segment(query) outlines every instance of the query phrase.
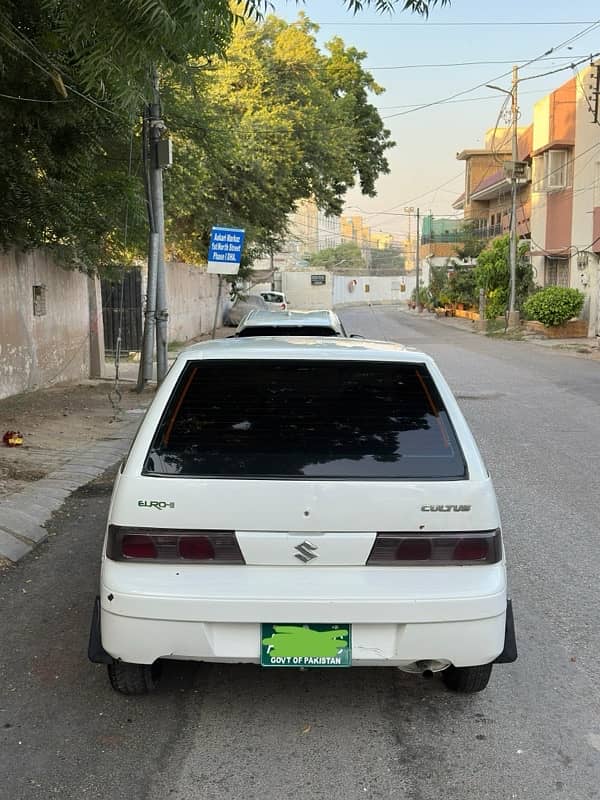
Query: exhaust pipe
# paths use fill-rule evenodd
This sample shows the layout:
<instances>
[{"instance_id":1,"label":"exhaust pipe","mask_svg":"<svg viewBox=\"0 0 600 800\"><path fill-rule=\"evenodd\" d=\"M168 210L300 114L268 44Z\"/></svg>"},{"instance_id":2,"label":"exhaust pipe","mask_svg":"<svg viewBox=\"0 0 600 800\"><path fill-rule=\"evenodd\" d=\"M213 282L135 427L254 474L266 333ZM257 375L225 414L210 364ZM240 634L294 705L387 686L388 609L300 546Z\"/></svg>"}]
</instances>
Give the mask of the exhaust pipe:
<instances>
[{"instance_id":1,"label":"exhaust pipe","mask_svg":"<svg viewBox=\"0 0 600 800\"><path fill-rule=\"evenodd\" d=\"M417 661L416 665L420 672L423 678L428 680L433 678L434 673L432 669L433 662L429 660L424 660L422 661Z\"/></svg>"},{"instance_id":2,"label":"exhaust pipe","mask_svg":"<svg viewBox=\"0 0 600 800\"><path fill-rule=\"evenodd\" d=\"M433 678L434 674L443 670L449 666L450 662L445 660L419 660L417 661L401 665L398 667L401 671L413 674L418 674L428 680Z\"/></svg>"}]
</instances>

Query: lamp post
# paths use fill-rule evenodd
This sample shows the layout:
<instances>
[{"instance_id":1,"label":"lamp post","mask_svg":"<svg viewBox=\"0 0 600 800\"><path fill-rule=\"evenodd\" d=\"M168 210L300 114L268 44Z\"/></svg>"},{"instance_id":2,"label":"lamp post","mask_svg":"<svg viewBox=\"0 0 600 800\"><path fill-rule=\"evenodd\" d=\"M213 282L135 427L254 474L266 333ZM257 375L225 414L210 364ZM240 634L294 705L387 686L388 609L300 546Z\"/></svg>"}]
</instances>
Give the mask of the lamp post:
<instances>
[{"instance_id":1,"label":"lamp post","mask_svg":"<svg viewBox=\"0 0 600 800\"><path fill-rule=\"evenodd\" d=\"M416 207L416 235L415 258L416 281L415 298L417 311L422 312L423 308L420 299L420 217L420 209ZM415 207L405 207L404 212L408 214L409 224L409 244L410 242L410 224L412 215L415 211Z\"/></svg>"},{"instance_id":2,"label":"lamp post","mask_svg":"<svg viewBox=\"0 0 600 800\"><path fill-rule=\"evenodd\" d=\"M519 313L516 309L516 276L518 243L517 220L517 172L518 150L518 111L517 92L519 79L517 66L513 66L512 75L512 89L508 90L494 85L486 85L487 87L501 92L511 97L511 119L512 133L511 140L512 144L511 185L511 215L509 255L510 259L510 287L508 323L509 328L519 327Z\"/></svg>"}]
</instances>

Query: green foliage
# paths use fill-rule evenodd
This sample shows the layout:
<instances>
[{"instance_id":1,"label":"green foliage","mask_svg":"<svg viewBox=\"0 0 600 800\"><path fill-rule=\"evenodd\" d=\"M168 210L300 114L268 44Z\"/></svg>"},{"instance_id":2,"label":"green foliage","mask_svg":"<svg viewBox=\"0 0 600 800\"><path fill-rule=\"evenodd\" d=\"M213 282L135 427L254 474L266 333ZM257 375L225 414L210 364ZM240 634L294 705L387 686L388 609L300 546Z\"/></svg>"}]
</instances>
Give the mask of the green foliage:
<instances>
[{"instance_id":1,"label":"green foliage","mask_svg":"<svg viewBox=\"0 0 600 800\"><path fill-rule=\"evenodd\" d=\"M508 303L510 280L510 274L509 235L494 239L482 252L478 258L474 274L477 288L483 288L486 293L487 302L486 309L486 318L492 319L503 314ZM519 245L516 275L516 301L517 307L521 308L534 287L533 270L525 258L528 248L526 242ZM501 302L504 301L504 307L499 311Z\"/></svg>"},{"instance_id":2,"label":"green foliage","mask_svg":"<svg viewBox=\"0 0 600 800\"><path fill-rule=\"evenodd\" d=\"M486 319L493 320L504 315L508 305L508 290L504 288L497 288L488 292L486 303Z\"/></svg>"},{"instance_id":3,"label":"green foliage","mask_svg":"<svg viewBox=\"0 0 600 800\"><path fill-rule=\"evenodd\" d=\"M284 234L286 216L299 198L314 196L321 207L333 213L341 209L344 194L357 180L365 194L373 195L376 178L388 170L385 152L393 143L368 95L382 91L361 65L366 56L335 37L324 54L315 46L314 27L305 18L291 27L271 17L264 25L242 24L244 18L258 20L270 7L268 0L248 0L231 4L228 0L96 0L4 0L0 9L0 74L4 96L0 101L0 142L4 156L0 165L0 247L51 247L62 262L81 269L111 268L146 255L146 205L143 190L139 114L150 97L152 65L159 72L164 91L164 110L175 145L175 167L165 176L170 254L200 259L205 255L210 226L216 222L246 227L249 241L242 268L247 273L253 258L275 247ZM380 11L406 10L425 15L443 0L339 0L353 13L370 6Z\"/></svg>"},{"instance_id":4,"label":"green foliage","mask_svg":"<svg viewBox=\"0 0 600 800\"><path fill-rule=\"evenodd\" d=\"M445 304L450 303L450 299L448 295L448 268L445 266L432 266L430 270L429 289L434 306L442 308Z\"/></svg>"},{"instance_id":5,"label":"green foliage","mask_svg":"<svg viewBox=\"0 0 600 800\"><path fill-rule=\"evenodd\" d=\"M363 258L360 248L354 243L349 242L340 245L334 248L327 248L310 255L308 259L310 267L344 271L360 271L366 269L366 264Z\"/></svg>"},{"instance_id":6,"label":"green foliage","mask_svg":"<svg viewBox=\"0 0 600 800\"><path fill-rule=\"evenodd\" d=\"M447 294L451 303L469 305L475 305L478 301L476 297L477 293L475 273L474 267L458 263L454 265L450 274L448 282Z\"/></svg>"},{"instance_id":7,"label":"green foliage","mask_svg":"<svg viewBox=\"0 0 600 800\"><path fill-rule=\"evenodd\" d=\"M537 320L546 326L558 326L579 315L583 307L584 299L583 293L576 289L556 286L550 286L535 293L525 302L524 309L527 316L531 319Z\"/></svg>"},{"instance_id":8,"label":"green foliage","mask_svg":"<svg viewBox=\"0 0 600 800\"><path fill-rule=\"evenodd\" d=\"M277 247L286 232L287 216L300 198L313 196L322 209L336 214L342 208L344 193L358 181L366 193L373 193L376 176L388 170L384 152L393 144L368 96L381 90L361 64L366 56L335 38L326 53L319 50L314 37L315 26L303 16L291 26L274 17L233 27L225 38L217 30L212 44L205 38L188 44L199 4L171 2L159 6L174 17L172 38L185 32L180 47L162 54L163 115L174 143L174 166L165 172L167 246L171 256L199 262L204 259L213 223L245 227L248 244L241 269L247 274L253 259ZM164 44L159 35L144 48L149 13L159 32L168 21L151 3L127 3L129 33L120 39L119 2L81 3L25 0L6 7L7 23L15 36L26 35L17 48L42 62L44 50L52 40L52 58L42 63L69 73L65 98L58 93L56 82L10 45L1 52L0 65L4 93L46 101L0 100L0 139L5 157L0 164L0 247L53 247L62 262L81 268L110 267L145 256L147 236L139 121L129 113L128 91L140 102L146 91L147 72L142 69ZM101 25L114 21L116 48L103 50L99 43L114 31ZM71 86L92 90L92 74L98 77L96 96L81 97ZM177 69L169 61L185 51L187 55ZM214 52L209 70L204 56ZM204 3L214 11L224 4ZM131 59L125 56L130 47L137 50Z\"/></svg>"},{"instance_id":9,"label":"green foliage","mask_svg":"<svg viewBox=\"0 0 600 800\"><path fill-rule=\"evenodd\" d=\"M432 304L432 296L430 291L428 287L420 286L419 289L419 305L427 307ZM416 287L414 288L411 294L411 300L415 303L417 299Z\"/></svg>"}]
</instances>

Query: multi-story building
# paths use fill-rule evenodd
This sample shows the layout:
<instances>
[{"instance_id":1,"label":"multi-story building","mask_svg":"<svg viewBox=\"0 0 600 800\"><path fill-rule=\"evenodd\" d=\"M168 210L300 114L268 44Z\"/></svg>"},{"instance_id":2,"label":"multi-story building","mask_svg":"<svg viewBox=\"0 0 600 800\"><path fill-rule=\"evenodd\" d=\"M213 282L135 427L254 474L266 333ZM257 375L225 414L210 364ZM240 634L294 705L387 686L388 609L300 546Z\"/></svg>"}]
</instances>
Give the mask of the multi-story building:
<instances>
[{"instance_id":1,"label":"multi-story building","mask_svg":"<svg viewBox=\"0 0 600 800\"><path fill-rule=\"evenodd\" d=\"M338 246L341 242L341 232L340 217L326 216L318 207L313 199L299 201L296 211L290 215L288 239L291 244L295 244L294 250L305 255L317 252L324 249Z\"/></svg>"},{"instance_id":2,"label":"multi-story building","mask_svg":"<svg viewBox=\"0 0 600 800\"><path fill-rule=\"evenodd\" d=\"M517 207L517 230L520 238L531 240L531 260L536 281L539 286L561 285L580 289L585 295L584 315L589 321L589 335L600 335L600 124L598 91L600 62L585 68L537 103L534 108L532 124L518 132L518 159L527 165L525 176L518 186ZM470 224L474 236L485 240L506 233L510 230L511 184L503 163L511 160L510 149L507 145L507 131L503 129L487 135L485 148L481 150L465 150L456 156L465 162L465 190L453 207L464 212L465 224Z\"/></svg>"},{"instance_id":3,"label":"multi-story building","mask_svg":"<svg viewBox=\"0 0 600 800\"><path fill-rule=\"evenodd\" d=\"M533 158L531 236L532 243L531 256L538 283L545 286L553 284L578 288L587 295L584 312L589 320L589 335L600 335L600 126L594 99L590 101L590 85L595 86L599 64L583 70L535 105L533 128Z\"/></svg>"},{"instance_id":4,"label":"multi-story building","mask_svg":"<svg viewBox=\"0 0 600 800\"><path fill-rule=\"evenodd\" d=\"M465 162L465 190L453 204L455 209L463 212L465 227L469 227L472 237L484 240L491 239L509 232L510 226L511 202L511 183L504 166L511 158L510 130L505 128L488 130L485 137L485 147L481 149L467 149L457 154L457 159ZM529 237L530 221L530 182L526 178L519 186L517 209L519 236ZM519 161L527 161L531 159L531 146L532 126L518 130Z\"/></svg>"}]
</instances>

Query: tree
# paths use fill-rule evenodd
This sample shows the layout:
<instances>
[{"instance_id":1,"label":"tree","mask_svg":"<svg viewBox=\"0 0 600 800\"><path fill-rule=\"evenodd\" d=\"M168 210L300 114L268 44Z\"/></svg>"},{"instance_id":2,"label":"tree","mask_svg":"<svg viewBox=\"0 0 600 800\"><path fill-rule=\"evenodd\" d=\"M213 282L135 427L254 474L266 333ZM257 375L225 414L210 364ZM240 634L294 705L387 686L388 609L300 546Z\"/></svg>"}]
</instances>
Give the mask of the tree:
<instances>
[{"instance_id":1,"label":"tree","mask_svg":"<svg viewBox=\"0 0 600 800\"><path fill-rule=\"evenodd\" d=\"M363 258L360 248L354 243L345 243L333 248L324 249L309 256L308 260L310 267L332 270L339 269L345 271L360 271L366 269L366 264Z\"/></svg>"},{"instance_id":2,"label":"tree","mask_svg":"<svg viewBox=\"0 0 600 800\"><path fill-rule=\"evenodd\" d=\"M508 305L510 282L509 236L507 235L493 240L479 255L474 274L477 288L483 288L486 294L486 317L493 318L503 315ZM533 270L525 257L528 251L528 243L522 242L519 246L516 276L517 280L516 293L517 306L521 308L524 302L534 287Z\"/></svg>"},{"instance_id":3,"label":"tree","mask_svg":"<svg viewBox=\"0 0 600 800\"><path fill-rule=\"evenodd\" d=\"M145 204L141 181L139 114L150 93L150 66L155 66L183 111L195 105L195 114L175 122L177 107L166 104L183 169L173 172L167 188L174 206L169 232L176 250L201 253L206 241L206 222L219 208L227 219L246 219L259 251L282 235L284 206L290 197L313 195L329 210L339 209L344 192L357 176L365 193L373 193L376 176L387 169L384 150L391 144L375 109L366 100L367 91L377 91L376 85L360 65L363 55L336 42L319 68L321 82L310 102L328 96L328 116L322 122L302 113L302 94L296 86L296 104L281 122L264 104L251 113L237 108L223 122L213 96L211 108L204 109L208 77L225 69L220 59L235 41L244 18L258 18L269 6L267 0L250 0L232 7L228 0L95 0L3 0L0 10L0 72L4 96L0 101L0 139L5 157L0 164L0 247L53 247L64 263L86 268L127 262L146 249ZM447 0L340 0L354 13L369 5L383 12L401 8L424 14ZM285 163L279 168L273 156L280 144L286 147L301 133L302 142L285 153ZM302 74L302 59L299 64L287 63L288 81ZM315 156L308 167L300 160L313 147ZM243 128L234 135L226 123L236 124L243 118ZM194 163L200 177L193 181L190 173ZM276 214L270 213L266 197L271 197ZM185 202L184 188L196 191ZM204 209L203 218L193 206L199 202ZM361 141L351 139L361 128ZM224 186L228 201L222 204ZM336 104L330 94L338 92Z\"/></svg>"},{"instance_id":4,"label":"tree","mask_svg":"<svg viewBox=\"0 0 600 800\"><path fill-rule=\"evenodd\" d=\"M5 8L0 11L4 44L14 49L36 54L44 67L66 86L74 80L79 90L92 94L97 100L133 110L150 97L149 65L154 65L163 73L175 73L180 79L188 75L194 59L208 60L225 52L235 26L246 19L259 18L270 8L270 0L244 0L233 4L225 0L146 0L142 3L130 0L40 0L36 4L46 22L43 32L30 31L27 26L14 24L13 15L21 0L4 0ZM351 12L356 13L372 5L378 12L392 12L397 7L425 16L436 5L446 5L450 0L340 0Z\"/></svg>"},{"instance_id":5,"label":"tree","mask_svg":"<svg viewBox=\"0 0 600 800\"><path fill-rule=\"evenodd\" d=\"M340 214L347 189L358 179L364 192L373 193L376 175L389 170L384 154L392 144L375 108L368 102L368 91L381 91L360 62L366 57L337 38L321 53L314 38L315 26L303 14L293 25L271 15L262 23L249 22L236 30L225 59L215 62L213 70L198 76L195 95L184 87L165 92L165 119L176 140L177 158L166 178L169 238L178 257L195 260L204 257L212 224L243 226L253 250L246 254L250 257L276 249L285 236L289 216L298 201L310 196L325 213Z\"/></svg>"}]
</instances>

